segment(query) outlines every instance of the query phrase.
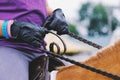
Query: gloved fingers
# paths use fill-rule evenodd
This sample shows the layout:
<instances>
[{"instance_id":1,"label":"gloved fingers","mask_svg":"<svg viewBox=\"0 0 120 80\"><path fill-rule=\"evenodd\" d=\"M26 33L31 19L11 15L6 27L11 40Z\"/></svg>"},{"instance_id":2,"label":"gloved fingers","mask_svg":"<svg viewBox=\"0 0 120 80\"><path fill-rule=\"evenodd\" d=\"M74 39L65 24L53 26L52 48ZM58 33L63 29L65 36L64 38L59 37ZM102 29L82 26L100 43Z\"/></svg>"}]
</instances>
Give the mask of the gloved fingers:
<instances>
[{"instance_id":1,"label":"gloved fingers","mask_svg":"<svg viewBox=\"0 0 120 80\"><path fill-rule=\"evenodd\" d=\"M56 23L59 23L59 18L61 21L61 17L63 17L63 15L61 15L61 9L56 9L52 14L47 17L45 22L44 25L46 27L49 29L51 29L51 27L56 26ZM60 11L60 15L58 15L59 13Z\"/></svg>"},{"instance_id":2,"label":"gloved fingers","mask_svg":"<svg viewBox=\"0 0 120 80\"><path fill-rule=\"evenodd\" d=\"M56 33L60 34L58 35L67 34L69 30L68 29L68 25L65 18L64 14L61 9L57 8L59 9L54 10L52 14L49 16L48 17L45 23L46 24L45 27L50 30L54 30L58 32Z\"/></svg>"},{"instance_id":3,"label":"gloved fingers","mask_svg":"<svg viewBox=\"0 0 120 80\"><path fill-rule=\"evenodd\" d=\"M37 33L36 31L34 35L33 33L33 36L39 39L43 39L45 36L45 34L37 31Z\"/></svg>"},{"instance_id":4,"label":"gloved fingers","mask_svg":"<svg viewBox=\"0 0 120 80\"><path fill-rule=\"evenodd\" d=\"M50 28L56 30L56 31L62 28L67 27L68 27L68 25L65 19L64 18L62 19L58 18L54 18L54 19L49 25Z\"/></svg>"},{"instance_id":5,"label":"gloved fingers","mask_svg":"<svg viewBox=\"0 0 120 80\"><path fill-rule=\"evenodd\" d=\"M34 47L38 47L42 46L42 42L36 39L34 40L33 40L30 44L34 46Z\"/></svg>"},{"instance_id":6,"label":"gloved fingers","mask_svg":"<svg viewBox=\"0 0 120 80\"><path fill-rule=\"evenodd\" d=\"M58 19L59 20L61 21L59 22L66 22L65 16L61 9L56 9L53 13L53 17Z\"/></svg>"},{"instance_id":7,"label":"gloved fingers","mask_svg":"<svg viewBox=\"0 0 120 80\"><path fill-rule=\"evenodd\" d=\"M39 31L34 32L34 36L37 38L42 39L44 39L45 35L50 31L48 30L47 29L43 27L42 29L41 27Z\"/></svg>"},{"instance_id":8,"label":"gloved fingers","mask_svg":"<svg viewBox=\"0 0 120 80\"><path fill-rule=\"evenodd\" d=\"M28 35L26 35L21 39L24 41L34 46L35 47L40 47L42 42L41 41L40 39L36 37L31 35L32 36Z\"/></svg>"},{"instance_id":9,"label":"gloved fingers","mask_svg":"<svg viewBox=\"0 0 120 80\"><path fill-rule=\"evenodd\" d=\"M58 29L59 21L57 18L54 18L54 19L49 25L50 28L54 30L57 30Z\"/></svg>"},{"instance_id":10,"label":"gloved fingers","mask_svg":"<svg viewBox=\"0 0 120 80\"><path fill-rule=\"evenodd\" d=\"M65 22L64 21L64 20L55 19L52 23L51 21L51 24L49 24L54 26L54 30L58 32L56 33L60 34L58 35L67 34L69 30L68 28L68 24Z\"/></svg>"},{"instance_id":11,"label":"gloved fingers","mask_svg":"<svg viewBox=\"0 0 120 80\"><path fill-rule=\"evenodd\" d=\"M54 9L53 14L60 14L58 13L62 14L61 13L63 14L62 9L59 8L55 10Z\"/></svg>"},{"instance_id":12,"label":"gloved fingers","mask_svg":"<svg viewBox=\"0 0 120 80\"><path fill-rule=\"evenodd\" d=\"M53 18L53 14L52 14L47 17L45 22L43 26L47 27L52 21L54 17Z\"/></svg>"},{"instance_id":13,"label":"gloved fingers","mask_svg":"<svg viewBox=\"0 0 120 80\"><path fill-rule=\"evenodd\" d=\"M44 35L50 32L49 31L47 28L43 27L38 27L40 28L39 32L40 34L43 33Z\"/></svg>"},{"instance_id":14,"label":"gloved fingers","mask_svg":"<svg viewBox=\"0 0 120 80\"><path fill-rule=\"evenodd\" d=\"M68 27L64 27L60 29L57 31L58 36L59 35L68 34L69 32L69 31Z\"/></svg>"}]
</instances>

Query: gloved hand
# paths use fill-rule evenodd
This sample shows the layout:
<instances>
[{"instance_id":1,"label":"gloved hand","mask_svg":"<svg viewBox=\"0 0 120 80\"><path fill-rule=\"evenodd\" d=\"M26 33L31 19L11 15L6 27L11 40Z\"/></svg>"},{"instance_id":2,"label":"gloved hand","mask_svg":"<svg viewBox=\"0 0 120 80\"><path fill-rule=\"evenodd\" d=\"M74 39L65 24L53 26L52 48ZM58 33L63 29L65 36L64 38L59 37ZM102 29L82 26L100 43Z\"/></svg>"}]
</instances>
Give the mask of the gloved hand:
<instances>
[{"instance_id":1,"label":"gloved hand","mask_svg":"<svg viewBox=\"0 0 120 80\"><path fill-rule=\"evenodd\" d=\"M68 25L66 21L65 17L61 9L55 9L57 10L53 11L53 13L47 17L46 22L45 20L44 26L49 30L53 30L57 31L57 34L62 35L63 34L67 34L68 32Z\"/></svg>"},{"instance_id":2,"label":"gloved hand","mask_svg":"<svg viewBox=\"0 0 120 80\"><path fill-rule=\"evenodd\" d=\"M25 41L25 42L30 44L34 46L35 47L40 47L41 46L41 42L42 43L46 33L47 33L47 29L43 27L38 27L37 25L26 22L24 22L14 21L14 22L11 26L11 31L12 37L11 38L20 40Z\"/></svg>"}]
</instances>

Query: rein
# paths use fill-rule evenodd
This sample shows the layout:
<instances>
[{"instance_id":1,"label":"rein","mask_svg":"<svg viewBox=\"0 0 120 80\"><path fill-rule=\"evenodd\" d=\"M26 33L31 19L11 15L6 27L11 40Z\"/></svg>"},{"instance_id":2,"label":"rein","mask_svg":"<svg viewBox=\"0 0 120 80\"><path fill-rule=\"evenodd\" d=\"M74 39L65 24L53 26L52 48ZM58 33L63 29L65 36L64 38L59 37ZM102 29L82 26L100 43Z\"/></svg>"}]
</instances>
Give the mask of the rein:
<instances>
[{"instance_id":1,"label":"rein","mask_svg":"<svg viewBox=\"0 0 120 80\"><path fill-rule=\"evenodd\" d=\"M103 47L99 45L90 41L83 38L74 34L70 32L68 32L68 35L74 38L87 44L95 48L100 49Z\"/></svg>"},{"instance_id":2,"label":"rein","mask_svg":"<svg viewBox=\"0 0 120 80\"><path fill-rule=\"evenodd\" d=\"M120 80L120 76L107 72L96 68L90 66L76 61L74 60L72 60L68 58L66 58L58 54L54 54L53 51L53 49L51 51L43 50L41 50L47 53L47 54L52 56L55 57L59 58L66 61L81 67L94 72L98 73L102 75L110 78L114 80ZM85 43L98 49L101 49L103 47L97 44L92 42L85 39L70 32L69 31L68 35L76 39ZM55 35L61 40L63 44L65 49L64 50L64 54L66 50L66 47L63 40L56 34L53 33L49 31L51 33ZM59 46L55 44L57 47L59 51L57 52L60 52L60 50ZM52 49L53 47L54 46L51 47Z\"/></svg>"}]
</instances>

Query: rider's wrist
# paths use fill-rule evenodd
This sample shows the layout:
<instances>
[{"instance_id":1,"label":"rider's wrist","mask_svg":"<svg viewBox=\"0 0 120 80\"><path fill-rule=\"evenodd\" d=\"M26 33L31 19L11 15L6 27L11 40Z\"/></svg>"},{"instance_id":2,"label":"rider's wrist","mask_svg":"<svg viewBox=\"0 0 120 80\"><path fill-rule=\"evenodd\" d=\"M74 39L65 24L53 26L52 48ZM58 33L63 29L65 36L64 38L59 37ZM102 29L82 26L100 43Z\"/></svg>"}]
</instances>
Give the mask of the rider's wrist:
<instances>
[{"instance_id":1,"label":"rider's wrist","mask_svg":"<svg viewBox=\"0 0 120 80\"><path fill-rule=\"evenodd\" d=\"M4 36L7 40L9 38L8 34L7 27L9 21L8 20L4 20L4 22L2 24L2 32L3 38Z\"/></svg>"},{"instance_id":2,"label":"rider's wrist","mask_svg":"<svg viewBox=\"0 0 120 80\"><path fill-rule=\"evenodd\" d=\"M0 20L0 37L5 37L7 39L12 37L11 34L11 25L12 25L14 21L12 20Z\"/></svg>"},{"instance_id":3,"label":"rider's wrist","mask_svg":"<svg viewBox=\"0 0 120 80\"><path fill-rule=\"evenodd\" d=\"M11 25L13 24L14 20L9 20L7 27L7 30L9 38L11 38L12 37L11 32Z\"/></svg>"}]
</instances>

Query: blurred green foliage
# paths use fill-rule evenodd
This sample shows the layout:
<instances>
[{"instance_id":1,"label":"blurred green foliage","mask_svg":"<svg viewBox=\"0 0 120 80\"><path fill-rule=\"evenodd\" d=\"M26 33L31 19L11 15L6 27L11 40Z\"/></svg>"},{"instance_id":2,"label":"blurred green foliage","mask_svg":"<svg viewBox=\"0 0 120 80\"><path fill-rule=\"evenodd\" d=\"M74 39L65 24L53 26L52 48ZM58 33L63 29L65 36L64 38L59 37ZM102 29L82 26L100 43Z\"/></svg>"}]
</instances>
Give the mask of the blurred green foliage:
<instances>
[{"instance_id":1,"label":"blurred green foliage","mask_svg":"<svg viewBox=\"0 0 120 80\"><path fill-rule=\"evenodd\" d=\"M119 26L119 21L114 17L112 17L112 30L113 32L116 28L118 24Z\"/></svg>"},{"instance_id":2,"label":"blurred green foliage","mask_svg":"<svg viewBox=\"0 0 120 80\"><path fill-rule=\"evenodd\" d=\"M111 28L111 32L112 31L115 29L118 23L118 20L112 15L108 15L109 13L109 9L105 9L107 8L103 5L101 4L94 5L88 2L88 3L83 4L79 11L79 15L80 19L78 20L82 21L88 19L89 19L89 25L87 26L88 30L88 34L89 36L93 36L97 33L99 35L107 35L109 32L110 28ZM111 25L113 26L110 27L109 24L109 17L111 17Z\"/></svg>"},{"instance_id":3,"label":"blurred green foliage","mask_svg":"<svg viewBox=\"0 0 120 80\"><path fill-rule=\"evenodd\" d=\"M74 24L70 23L69 24L69 28L70 32L75 33L73 34L79 35L79 33L76 28Z\"/></svg>"},{"instance_id":4,"label":"blurred green foliage","mask_svg":"<svg viewBox=\"0 0 120 80\"><path fill-rule=\"evenodd\" d=\"M81 21L89 17L90 15L89 10L91 6L91 5L88 1L88 3L82 5L81 9L79 11L80 21Z\"/></svg>"},{"instance_id":5,"label":"blurred green foliage","mask_svg":"<svg viewBox=\"0 0 120 80\"><path fill-rule=\"evenodd\" d=\"M108 18L106 10L104 6L100 4L95 6L94 5L91 16L90 17L90 23L88 27L89 32L89 36L90 34L91 36L95 34L96 33L100 34L98 35L105 34L105 31L103 34L102 29L103 27L108 24Z\"/></svg>"}]
</instances>

